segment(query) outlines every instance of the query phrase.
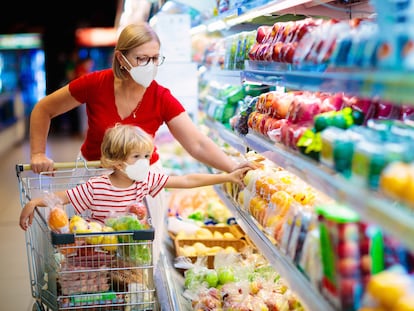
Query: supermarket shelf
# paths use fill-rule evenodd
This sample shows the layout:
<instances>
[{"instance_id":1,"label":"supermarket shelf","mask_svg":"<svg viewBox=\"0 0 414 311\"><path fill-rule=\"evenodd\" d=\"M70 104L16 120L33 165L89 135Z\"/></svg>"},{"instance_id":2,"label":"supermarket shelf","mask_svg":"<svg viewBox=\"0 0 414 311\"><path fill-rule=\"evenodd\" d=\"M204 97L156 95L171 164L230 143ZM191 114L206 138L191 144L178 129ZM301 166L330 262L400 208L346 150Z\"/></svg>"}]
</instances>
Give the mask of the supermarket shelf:
<instances>
[{"instance_id":1,"label":"supermarket shelf","mask_svg":"<svg viewBox=\"0 0 414 311\"><path fill-rule=\"evenodd\" d=\"M221 186L215 186L216 191L220 197L225 203L236 217L237 222L262 253L281 276L287 283L290 289L295 292L301 302L305 307L306 310L315 310L333 311L334 309L320 293L312 285L309 281L298 269L291 260L280 251L259 228L258 224L250 214L240 208L238 204L222 190Z\"/></svg>"},{"instance_id":2,"label":"supermarket shelf","mask_svg":"<svg viewBox=\"0 0 414 311\"><path fill-rule=\"evenodd\" d=\"M275 163L294 173L308 183L336 200L340 202L345 202L361 215L362 218L372 223L376 223L390 234L396 237L412 250L414 250L414 241L412 237L414 234L414 213L407 208L379 195L378 193L354 185L349 181L337 173L315 162L280 145L276 145L254 134L248 133L245 138L247 146L256 151Z\"/></svg>"},{"instance_id":3,"label":"supermarket shelf","mask_svg":"<svg viewBox=\"0 0 414 311\"><path fill-rule=\"evenodd\" d=\"M223 70L215 68L213 68L204 73L204 78L210 81L215 81L218 83L223 84L238 85L242 82L241 77L241 71L239 70Z\"/></svg>"},{"instance_id":4,"label":"supermarket shelf","mask_svg":"<svg viewBox=\"0 0 414 311\"><path fill-rule=\"evenodd\" d=\"M259 66L253 62L249 62L250 65L247 70L240 72L242 82L251 82L279 86L284 86L288 88L312 91L337 92L344 92L348 94L363 97L381 97L382 99L392 101L396 103L408 103L412 102L412 91L414 87L414 72L405 72L374 70L369 71L353 70L340 70L326 69L324 65L315 66L296 71L292 66L286 67L286 70L276 68L273 70L270 63L267 68L263 65Z\"/></svg>"},{"instance_id":5,"label":"supermarket shelf","mask_svg":"<svg viewBox=\"0 0 414 311\"><path fill-rule=\"evenodd\" d=\"M255 0L238 7L219 14L220 15L203 22L203 24L192 28L191 33L194 35L205 31L210 32L225 30L237 25L249 23L256 24L255 19L259 19L265 16L290 14L311 16L309 15L323 16L327 16L338 19L347 19L351 14L355 17L361 17L368 16L372 13L372 9L367 0L362 0L358 3L350 5L345 2L341 4L334 0L275 0L271 1L265 0Z\"/></svg>"},{"instance_id":6,"label":"supermarket shelf","mask_svg":"<svg viewBox=\"0 0 414 311\"><path fill-rule=\"evenodd\" d=\"M226 129L224 125L218 122L213 121L207 118L204 121L205 125L210 129L215 129L215 133L218 134L220 138L226 142L231 146L238 151L243 154L247 152L246 144L244 140L233 132Z\"/></svg>"}]
</instances>

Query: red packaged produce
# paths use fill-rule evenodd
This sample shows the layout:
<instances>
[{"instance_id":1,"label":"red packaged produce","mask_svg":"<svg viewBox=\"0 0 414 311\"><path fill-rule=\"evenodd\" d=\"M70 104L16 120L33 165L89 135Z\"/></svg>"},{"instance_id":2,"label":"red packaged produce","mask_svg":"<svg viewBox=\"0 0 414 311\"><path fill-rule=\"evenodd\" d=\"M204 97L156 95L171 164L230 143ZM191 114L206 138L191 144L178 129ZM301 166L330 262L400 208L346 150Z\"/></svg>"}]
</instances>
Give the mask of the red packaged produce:
<instances>
[{"instance_id":1,"label":"red packaged produce","mask_svg":"<svg viewBox=\"0 0 414 311\"><path fill-rule=\"evenodd\" d=\"M355 97L352 97L347 101L346 106L350 107L354 110L361 112L364 116L364 121L363 119L362 125L366 125L366 124L368 120L373 118L375 114L376 106L375 102L371 99L363 99Z\"/></svg>"},{"instance_id":2,"label":"red packaged produce","mask_svg":"<svg viewBox=\"0 0 414 311\"><path fill-rule=\"evenodd\" d=\"M410 105L402 105L401 110L401 114L399 118L400 119L404 121L405 120L414 120L414 107Z\"/></svg>"},{"instance_id":3,"label":"red packaged produce","mask_svg":"<svg viewBox=\"0 0 414 311\"><path fill-rule=\"evenodd\" d=\"M290 122L295 123L310 121L313 121L314 117L321 112L321 100L314 96L303 95L301 96L297 96L290 106L287 114L287 118Z\"/></svg>"},{"instance_id":4,"label":"red packaged produce","mask_svg":"<svg viewBox=\"0 0 414 311\"><path fill-rule=\"evenodd\" d=\"M273 51L270 51L268 50L272 48L272 45L269 43L261 43L260 46L257 51L255 60L259 60L264 61L265 59L269 54L269 53L273 53Z\"/></svg>"},{"instance_id":5,"label":"red packaged produce","mask_svg":"<svg viewBox=\"0 0 414 311\"><path fill-rule=\"evenodd\" d=\"M251 60L257 60L258 49L259 50L261 46L261 44L259 43L254 43L250 49L249 48L248 57Z\"/></svg>"},{"instance_id":6,"label":"red packaged produce","mask_svg":"<svg viewBox=\"0 0 414 311\"><path fill-rule=\"evenodd\" d=\"M271 125L269 125L269 129L268 130L267 135L272 141L277 142L281 142L282 138L282 132L281 128L287 124L289 122L285 119L273 119L273 121Z\"/></svg>"},{"instance_id":7,"label":"red packaged produce","mask_svg":"<svg viewBox=\"0 0 414 311\"><path fill-rule=\"evenodd\" d=\"M344 99L344 95L341 93L336 93L336 94L329 96L328 96L322 100L322 103L321 112L326 112L334 110L334 111L338 111L344 108L344 103L345 105Z\"/></svg>"},{"instance_id":8,"label":"red packaged produce","mask_svg":"<svg viewBox=\"0 0 414 311\"><path fill-rule=\"evenodd\" d=\"M275 42L281 28L281 24L280 23L276 23L271 27L271 31L268 33L268 37L266 38L266 42L272 44Z\"/></svg>"},{"instance_id":9,"label":"red packaged produce","mask_svg":"<svg viewBox=\"0 0 414 311\"><path fill-rule=\"evenodd\" d=\"M293 59L296 47L297 47L297 43L287 43L282 46L280 51L281 55L281 62L288 63L293 63Z\"/></svg>"},{"instance_id":10,"label":"red packaged produce","mask_svg":"<svg viewBox=\"0 0 414 311\"><path fill-rule=\"evenodd\" d=\"M269 93L264 93L259 95L258 100L256 106L256 111L260 112L261 113L267 113L267 109L266 105L267 95Z\"/></svg>"},{"instance_id":11,"label":"red packaged produce","mask_svg":"<svg viewBox=\"0 0 414 311\"><path fill-rule=\"evenodd\" d=\"M289 43L287 39L290 37L290 34L293 30L294 32L295 22L293 21L289 21L284 23L283 32L279 33L278 40L279 41L285 43Z\"/></svg>"},{"instance_id":12,"label":"red packaged produce","mask_svg":"<svg viewBox=\"0 0 414 311\"><path fill-rule=\"evenodd\" d=\"M304 36L305 34L310 32L316 26L322 21L318 20L315 20L310 18L303 21L299 24L297 29L295 32L295 36L294 40L296 41L300 41Z\"/></svg>"},{"instance_id":13,"label":"red packaged produce","mask_svg":"<svg viewBox=\"0 0 414 311\"><path fill-rule=\"evenodd\" d=\"M272 60L275 62L281 62L282 54L281 50L284 44L285 43L279 42L275 42L272 47L273 48L272 55Z\"/></svg>"},{"instance_id":14,"label":"red packaged produce","mask_svg":"<svg viewBox=\"0 0 414 311\"><path fill-rule=\"evenodd\" d=\"M284 30L285 24L281 22L278 22L273 25L272 30L273 41L274 43L280 41L280 39L282 36Z\"/></svg>"},{"instance_id":15,"label":"red packaged produce","mask_svg":"<svg viewBox=\"0 0 414 311\"><path fill-rule=\"evenodd\" d=\"M292 149L296 150L298 149L297 144L297 142L304 132L312 126L312 124L308 122L303 122L305 123L297 124L292 124L287 123L281 127L281 131L282 135L281 138L281 142L288 147L292 148Z\"/></svg>"},{"instance_id":16,"label":"red packaged produce","mask_svg":"<svg viewBox=\"0 0 414 311\"><path fill-rule=\"evenodd\" d=\"M398 105L394 105L393 103L381 101L378 101L376 107L375 115L374 118L377 119L383 119L390 120L399 119L399 118L401 114L401 110L402 108Z\"/></svg>"},{"instance_id":17,"label":"red packaged produce","mask_svg":"<svg viewBox=\"0 0 414 311\"><path fill-rule=\"evenodd\" d=\"M278 92L276 97L275 96L268 111L271 116L278 118L286 118L289 108L292 103L293 102L295 97L294 93L288 92L290 93L282 93Z\"/></svg>"},{"instance_id":18,"label":"red packaged produce","mask_svg":"<svg viewBox=\"0 0 414 311\"><path fill-rule=\"evenodd\" d=\"M269 35L272 30L272 26L264 25L262 25L257 28L256 38L256 42L259 43L263 43L265 40Z\"/></svg>"}]
</instances>

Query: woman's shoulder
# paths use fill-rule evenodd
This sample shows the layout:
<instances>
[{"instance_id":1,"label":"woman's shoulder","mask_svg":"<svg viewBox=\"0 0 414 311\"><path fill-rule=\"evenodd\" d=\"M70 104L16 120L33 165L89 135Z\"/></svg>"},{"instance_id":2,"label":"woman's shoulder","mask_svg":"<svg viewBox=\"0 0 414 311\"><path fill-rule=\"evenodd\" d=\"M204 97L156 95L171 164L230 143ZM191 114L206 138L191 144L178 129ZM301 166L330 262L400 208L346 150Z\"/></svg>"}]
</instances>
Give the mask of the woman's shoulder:
<instances>
[{"instance_id":1,"label":"woman's shoulder","mask_svg":"<svg viewBox=\"0 0 414 311\"><path fill-rule=\"evenodd\" d=\"M114 80L114 76L113 72L111 68L106 68L108 69L104 69L93 71L82 76L72 81L79 81L83 80L88 81L97 81L108 80L112 81Z\"/></svg>"},{"instance_id":2,"label":"woman's shoulder","mask_svg":"<svg viewBox=\"0 0 414 311\"><path fill-rule=\"evenodd\" d=\"M91 77L101 79L109 79L109 78L113 80L114 79L114 75L112 69L110 68L106 68L108 69L103 69L94 71L86 74L83 76L89 76L91 79Z\"/></svg>"}]
</instances>

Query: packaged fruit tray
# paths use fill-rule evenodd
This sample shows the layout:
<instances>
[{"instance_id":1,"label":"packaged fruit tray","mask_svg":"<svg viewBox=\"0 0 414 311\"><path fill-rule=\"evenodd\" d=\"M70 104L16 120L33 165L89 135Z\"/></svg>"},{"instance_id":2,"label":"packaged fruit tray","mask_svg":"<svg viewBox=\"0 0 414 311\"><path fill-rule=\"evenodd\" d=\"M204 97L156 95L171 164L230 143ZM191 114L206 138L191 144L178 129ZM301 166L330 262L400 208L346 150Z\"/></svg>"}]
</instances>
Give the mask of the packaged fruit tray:
<instances>
[{"instance_id":1,"label":"packaged fruit tray","mask_svg":"<svg viewBox=\"0 0 414 311\"><path fill-rule=\"evenodd\" d=\"M245 240L239 239L227 239L229 240L221 239L175 239L174 242L176 254L177 257L186 257L190 259L194 264L198 257L207 257L207 267L211 269L214 268L214 260L215 256L218 252L223 251L229 253L240 253L248 244Z\"/></svg>"},{"instance_id":2,"label":"packaged fruit tray","mask_svg":"<svg viewBox=\"0 0 414 311\"><path fill-rule=\"evenodd\" d=\"M208 226L201 226L199 231L198 229L194 234L190 234L182 233L174 234L173 232L169 232L170 237L174 240L177 239L217 239L219 240L224 239L235 240L244 238L245 234L239 225L219 226L210 225Z\"/></svg>"}]
</instances>

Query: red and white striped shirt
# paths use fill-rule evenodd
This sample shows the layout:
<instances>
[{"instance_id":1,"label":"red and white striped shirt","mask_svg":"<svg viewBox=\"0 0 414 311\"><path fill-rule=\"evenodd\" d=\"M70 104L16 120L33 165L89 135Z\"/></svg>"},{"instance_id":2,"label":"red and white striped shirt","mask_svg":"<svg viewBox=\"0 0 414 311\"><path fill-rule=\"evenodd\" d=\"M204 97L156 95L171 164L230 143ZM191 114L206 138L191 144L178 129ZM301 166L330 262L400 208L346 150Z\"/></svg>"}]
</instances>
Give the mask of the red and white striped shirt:
<instances>
[{"instance_id":1,"label":"red and white striped shirt","mask_svg":"<svg viewBox=\"0 0 414 311\"><path fill-rule=\"evenodd\" d=\"M163 174L149 171L147 180L143 182L141 181L135 182L130 186L126 188L118 188L112 185L108 175L105 175L92 177L86 182L66 191L70 201L77 213L81 214L88 210L91 218L104 223L106 218L121 214L126 212L129 205L137 202L141 202L146 195L156 196L164 187L167 181L169 176Z\"/></svg>"}]
</instances>

